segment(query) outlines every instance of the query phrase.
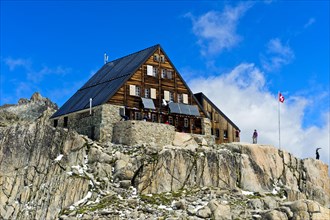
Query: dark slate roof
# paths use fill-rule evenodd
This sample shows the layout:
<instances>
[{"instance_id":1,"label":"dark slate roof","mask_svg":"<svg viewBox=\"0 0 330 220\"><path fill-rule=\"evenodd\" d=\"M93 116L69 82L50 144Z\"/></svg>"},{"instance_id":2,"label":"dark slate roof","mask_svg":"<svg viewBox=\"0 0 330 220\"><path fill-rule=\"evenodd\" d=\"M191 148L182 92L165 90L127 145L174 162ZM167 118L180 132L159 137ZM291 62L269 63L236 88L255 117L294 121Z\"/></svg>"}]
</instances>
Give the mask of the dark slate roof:
<instances>
[{"instance_id":1,"label":"dark slate roof","mask_svg":"<svg viewBox=\"0 0 330 220\"><path fill-rule=\"evenodd\" d=\"M92 106L97 106L103 104L109 100L117 91L137 70L160 46L159 44L156 45L129 55L107 63L90 78L85 85L78 90L51 118L53 118L81 110L89 108L89 99L92 98L93 99Z\"/></svg>"},{"instance_id":2,"label":"dark slate roof","mask_svg":"<svg viewBox=\"0 0 330 220\"><path fill-rule=\"evenodd\" d=\"M204 99L209 103L210 103L213 108L223 117L238 130L240 131L240 130L237 125L236 125L221 111L207 96L201 92L199 93L194 94L194 95L198 101L203 107L203 103L202 100Z\"/></svg>"}]
</instances>

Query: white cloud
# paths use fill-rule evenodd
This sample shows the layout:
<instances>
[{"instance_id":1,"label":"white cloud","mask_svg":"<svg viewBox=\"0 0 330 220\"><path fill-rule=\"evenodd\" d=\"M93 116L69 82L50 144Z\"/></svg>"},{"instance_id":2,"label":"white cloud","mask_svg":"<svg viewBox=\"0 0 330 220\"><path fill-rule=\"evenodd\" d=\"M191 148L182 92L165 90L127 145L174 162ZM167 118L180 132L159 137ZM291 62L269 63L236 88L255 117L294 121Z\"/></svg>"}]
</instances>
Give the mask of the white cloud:
<instances>
[{"instance_id":1,"label":"white cloud","mask_svg":"<svg viewBox=\"0 0 330 220\"><path fill-rule=\"evenodd\" d=\"M36 66L30 59L5 57L0 61L9 68L3 70L8 72L1 72L5 77L5 79L1 77L1 85L6 84L7 90L1 87L0 93L2 94L0 98L0 104L11 103L15 103L20 98L26 98L32 94L37 91L41 92L43 95L47 94L47 90L51 88L42 86L46 75L48 80L51 79L49 76L55 75L59 78L71 72L71 68L63 67L60 65L53 67L51 67L44 65L40 67L36 67ZM58 93L62 92L62 94L68 89L64 88L55 88L61 90ZM15 74L8 74L16 70ZM44 89L40 90L41 86Z\"/></svg>"},{"instance_id":2,"label":"white cloud","mask_svg":"<svg viewBox=\"0 0 330 220\"><path fill-rule=\"evenodd\" d=\"M284 65L291 63L295 56L293 50L287 45L283 45L283 44L280 39L276 38L272 39L268 42L267 47L266 55L261 55L261 61L263 68L267 71L273 71L278 70Z\"/></svg>"},{"instance_id":3,"label":"white cloud","mask_svg":"<svg viewBox=\"0 0 330 220\"><path fill-rule=\"evenodd\" d=\"M259 136L258 143L263 144L269 144L278 147L279 143L278 126L278 106L277 95L270 92L265 83L265 77L263 72L253 64L249 63L242 63L228 73L208 78L204 78L194 79L188 82L191 89L195 92L201 91L205 94L242 130L241 135L241 142L252 142L252 134L254 129L258 130ZM324 123L321 127L312 126L305 128L303 126L304 112L312 102L308 101L313 97L299 96L283 92L286 99L284 103L280 105L281 111L281 147L300 158L310 157L315 158L315 151L316 147L322 147L321 154L321 159L329 164L329 112L324 112ZM329 101L329 95L324 100Z\"/></svg>"},{"instance_id":4,"label":"white cloud","mask_svg":"<svg viewBox=\"0 0 330 220\"><path fill-rule=\"evenodd\" d=\"M31 81L35 83L42 81L45 75L59 75L63 76L70 72L72 70L69 68L65 68L61 66L58 66L54 68L53 68L45 66L41 68L43 69L37 70L30 69L27 74L27 78Z\"/></svg>"},{"instance_id":5,"label":"white cloud","mask_svg":"<svg viewBox=\"0 0 330 220\"><path fill-rule=\"evenodd\" d=\"M305 23L304 28L308 28L309 27L313 24L315 23L315 18L311 18Z\"/></svg>"},{"instance_id":6,"label":"white cloud","mask_svg":"<svg viewBox=\"0 0 330 220\"><path fill-rule=\"evenodd\" d=\"M8 66L10 71L12 71L19 67L23 67L25 69L29 69L31 64L30 60L26 59L18 58L19 59L14 59L10 57L8 57L4 59L5 64Z\"/></svg>"},{"instance_id":7,"label":"white cloud","mask_svg":"<svg viewBox=\"0 0 330 220\"><path fill-rule=\"evenodd\" d=\"M236 32L236 30L239 20L252 5L251 2L246 2L244 3L240 3L238 6L234 7L227 6L222 12L216 11L211 11L198 17L194 17L192 14L188 14L185 16L191 18L193 25L193 32L198 38L198 43L201 47L201 53L204 55L212 55L220 53L226 49L230 49L234 47L240 42L241 38Z\"/></svg>"}]
</instances>

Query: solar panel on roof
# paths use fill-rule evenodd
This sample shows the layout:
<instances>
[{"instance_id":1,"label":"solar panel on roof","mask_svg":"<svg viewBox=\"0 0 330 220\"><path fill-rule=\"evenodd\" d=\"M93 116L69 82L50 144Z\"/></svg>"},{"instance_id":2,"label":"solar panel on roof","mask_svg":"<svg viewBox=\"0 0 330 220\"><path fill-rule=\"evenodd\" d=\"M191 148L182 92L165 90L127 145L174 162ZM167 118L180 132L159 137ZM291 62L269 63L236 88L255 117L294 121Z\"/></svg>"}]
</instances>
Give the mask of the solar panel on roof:
<instances>
[{"instance_id":1,"label":"solar panel on roof","mask_svg":"<svg viewBox=\"0 0 330 220\"><path fill-rule=\"evenodd\" d=\"M154 103L152 99L145 98L141 98L142 100L143 105L145 109L150 109L154 110L156 109Z\"/></svg>"},{"instance_id":2,"label":"solar panel on roof","mask_svg":"<svg viewBox=\"0 0 330 220\"><path fill-rule=\"evenodd\" d=\"M123 85L137 69L149 57L158 46L159 45L154 46L146 49L129 55L110 62L106 64L91 77L53 116L52 118L84 109L89 107L89 99L93 97L93 106L99 105L105 103L110 97L116 93L119 88Z\"/></svg>"},{"instance_id":3,"label":"solar panel on roof","mask_svg":"<svg viewBox=\"0 0 330 220\"><path fill-rule=\"evenodd\" d=\"M190 115L196 116L200 116L199 110L198 110L197 106L190 105L179 103L170 102L169 105L169 106L171 113L179 114Z\"/></svg>"},{"instance_id":4,"label":"solar panel on roof","mask_svg":"<svg viewBox=\"0 0 330 220\"><path fill-rule=\"evenodd\" d=\"M171 102L167 105L169 105L170 111L172 113L181 114L181 111L179 107L178 103Z\"/></svg>"},{"instance_id":5,"label":"solar panel on roof","mask_svg":"<svg viewBox=\"0 0 330 220\"><path fill-rule=\"evenodd\" d=\"M196 116L200 116L200 113L197 106L193 105L188 106L190 107L190 114Z\"/></svg>"},{"instance_id":6,"label":"solar panel on roof","mask_svg":"<svg viewBox=\"0 0 330 220\"><path fill-rule=\"evenodd\" d=\"M191 115L190 112L190 110L189 105L178 103L181 111L181 114L190 115Z\"/></svg>"}]
</instances>

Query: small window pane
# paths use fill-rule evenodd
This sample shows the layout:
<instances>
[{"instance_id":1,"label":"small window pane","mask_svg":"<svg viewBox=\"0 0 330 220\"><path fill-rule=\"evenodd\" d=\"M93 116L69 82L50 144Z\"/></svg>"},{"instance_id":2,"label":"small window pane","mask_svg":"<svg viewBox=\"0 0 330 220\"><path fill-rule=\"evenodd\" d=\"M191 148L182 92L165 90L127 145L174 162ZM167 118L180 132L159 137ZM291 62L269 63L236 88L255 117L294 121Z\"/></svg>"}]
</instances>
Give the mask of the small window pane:
<instances>
[{"instance_id":1,"label":"small window pane","mask_svg":"<svg viewBox=\"0 0 330 220\"><path fill-rule=\"evenodd\" d=\"M135 88L135 94L136 96L140 96L141 93L140 88L141 87L137 86Z\"/></svg>"},{"instance_id":2,"label":"small window pane","mask_svg":"<svg viewBox=\"0 0 330 220\"><path fill-rule=\"evenodd\" d=\"M219 129L216 129L216 137L219 138L220 137L220 133Z\"/></svg>"},{"instance_id":3,"label":"small window pane","mask_svg":"<svg viewBox=\"0 0 330 220\"><path fill-rule=\"evenodd\" d=\"M228 138L228 131L226 130L224 130L224 137L225 139Z\"/></svg>"},{"instance_id":4,"label":"small window pane","mask_svg":"<svg viewBox=\"0 0 330 220\"><path fill-rule=\"evenodd\" d=\"M156 114L152 114L152 122L157 122L157 115Z\"/></svg>"},{"instance_id":5,"label":"small window pane","mask_svg":"<svg viewBox=\"0 0 330 220\"><path fill-rule=\"evenodd\" d=\"M172 79L172 71L171 70L167 70L167 77L168 79Z\"/></svg>"},{"instance_id":6,"label":"small window pane","mask_svg":"<svg viewBox=\"0 0 330 220\"><path fill-rule=\"evenodd\" d=\"M161 55L160 58L161 62L164 63L165 63L165 59L164 55Z\"/></svg>"},{"instance_id":7,"label":"small window pane","mask_svg":"<svg viewBox=\"0 0 330 220\"><path fill-rule=\"evenodd\" d=\"M169 93L170 97L169 96L170 100L168 100L174 102L174 94L175 93L171 92Z\"/></svg>"},{"instance_id":8,"label":"small window pane","mask_svg":"<svg viewBox=\"0 0 330 220\"><path fill-rule=\"evenodd\" d=\"M189 127L189 122L188 118L184 118L184 126L185 128Z\"/></svg>"},{"instance_id":9,"label":"small window pane","mask_svg":"<svg viewBox=\"0 0 330 220\"><path fill-rule=\"evenodd\" d=\"M178 103L183 103L183 95L182 94L178 94Z\"/></svg>"},{"instance_id":10,"label":"small window pane","mask_svg":"<svg viewBox=\"0 0 330 220\"><path fill-rule=\"evenodd\" d=\"M162 78L167 78L166 69L162 69Z\"/></svg>"},{"instance_id":11,"label":"small window pane","mask_svg":"<svg viewBox=\"0 0 330 220\"><path fill-rule=\"evenodd\" d=\"M151 89L147 88L145 90L145 98L150 98L150 90Z\"/></svg>"},{"instance_id":12,"label":"small window pane","mask_svg":"<svg viewBox=\"0 0 330 220\"><path fill-rule=\"evenodd\" d=\"M157 77L158 75L158 68L157 67L153 67L153 76Z\"/></svg>"},{"instance_id":13,"label":"small window pane","mask_svg":"<svg viewBox=\"0 0 330 220\"><path fill-rule=\"evenodd\" d=\"M173 125L173 117L171 116L169 116L168 120L170 125Z\"/></svg>"}]
</instances>

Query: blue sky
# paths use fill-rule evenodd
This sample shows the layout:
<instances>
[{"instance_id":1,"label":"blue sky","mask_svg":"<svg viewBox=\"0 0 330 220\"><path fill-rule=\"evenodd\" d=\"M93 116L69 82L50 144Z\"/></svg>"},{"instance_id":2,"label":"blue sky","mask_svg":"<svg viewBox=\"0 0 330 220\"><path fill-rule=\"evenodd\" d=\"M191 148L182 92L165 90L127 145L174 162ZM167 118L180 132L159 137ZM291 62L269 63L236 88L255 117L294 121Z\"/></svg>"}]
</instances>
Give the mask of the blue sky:
<instances>
[{"instance_id":1,"label":"blue sky","mask_svg":"<svg viewBox=\"0 0 330 220\"><path fill-rule=\"evenodd\" d=\"M14 1L1 1L1 77L0 104L15 103L22 97L28 98L36 91L49 98L60 106L77 90L103 65L103 53L107 52L109 61L159 43L194 92L203 92L242 129L242 141L250 142L252 130L256 128L260 132L260 143L278 145L277 105L276 98L279 89L287 99L281 106L281 117L282 147L300 157L314 157L316 146L322 147L321 158L329 164L329 1L191 1Z\"/></svg>"}]
</instances>

